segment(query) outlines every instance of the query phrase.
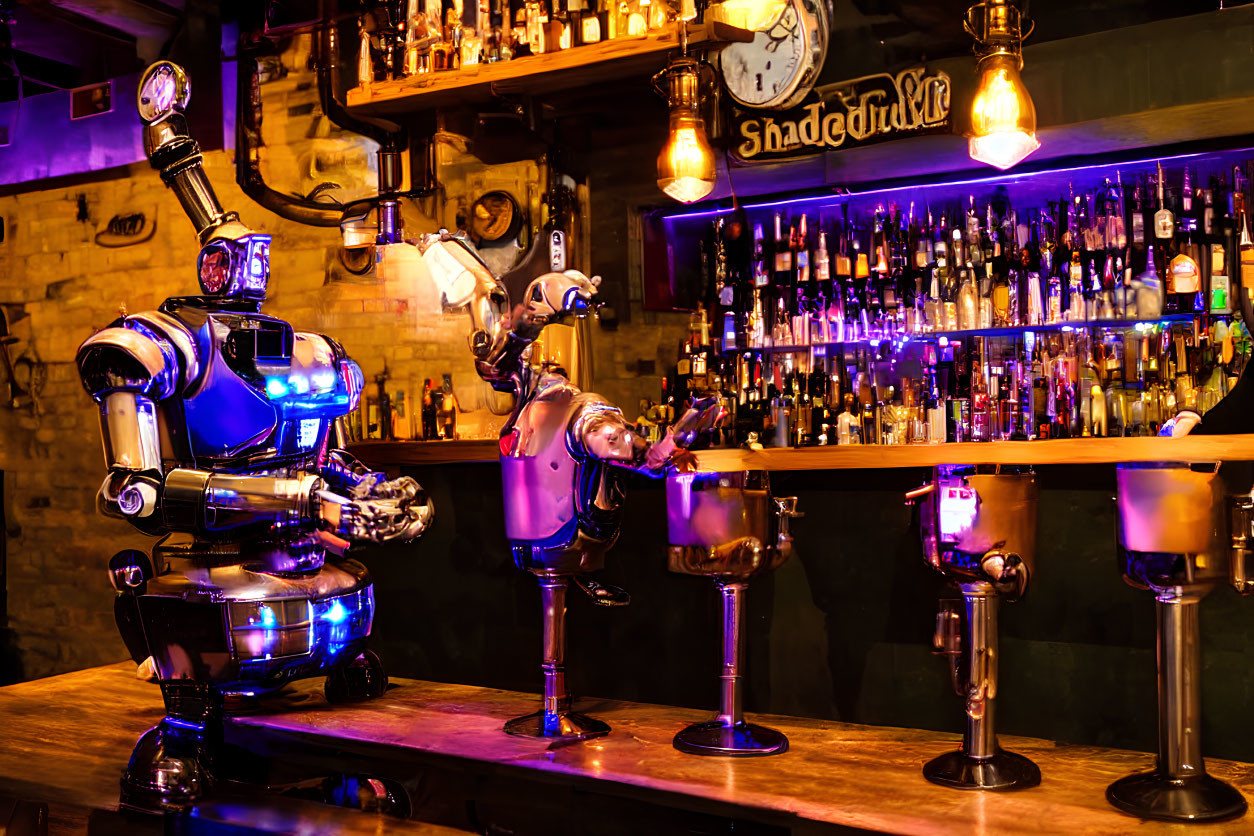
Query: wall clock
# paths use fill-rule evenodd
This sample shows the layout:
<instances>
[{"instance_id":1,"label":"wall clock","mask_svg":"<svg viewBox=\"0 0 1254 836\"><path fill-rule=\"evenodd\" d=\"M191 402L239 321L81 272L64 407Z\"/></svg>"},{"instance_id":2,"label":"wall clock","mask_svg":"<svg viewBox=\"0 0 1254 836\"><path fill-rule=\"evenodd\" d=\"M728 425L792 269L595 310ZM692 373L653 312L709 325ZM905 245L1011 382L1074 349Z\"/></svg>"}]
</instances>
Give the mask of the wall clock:
<instances>
[{"instance_id":1,"label":"wall clock","mask_svg":"<svg viewBox=\"0 0 1254 836\"><path fill-rule=\"evenodd\" d=\"M752 42L731 44L720 51L720 67L728 93L741 106L758 109L787 109L799 104L816 82L826 54L830 23L830 15L826 0L792 0L769 29L756 33Z\"/></svg>"}]
</instances>

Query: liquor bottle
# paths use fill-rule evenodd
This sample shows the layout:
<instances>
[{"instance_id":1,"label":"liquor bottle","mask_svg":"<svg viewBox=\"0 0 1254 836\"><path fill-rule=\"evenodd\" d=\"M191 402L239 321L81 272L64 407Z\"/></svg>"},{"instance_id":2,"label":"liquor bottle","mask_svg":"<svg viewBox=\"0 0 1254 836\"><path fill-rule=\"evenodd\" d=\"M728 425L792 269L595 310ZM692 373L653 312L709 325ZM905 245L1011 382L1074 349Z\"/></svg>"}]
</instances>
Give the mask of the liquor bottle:
<instances>
[{"instance_id":1,"label":"liquor bottle","mask_svg":"<svg viewBox=\"0 0 1254 836\"><path fill-rule=\"evenodd\" d=\"M792 252L790 236L784 233L780 212L776 212L774 216L774 270L773 283L781 287L788 284L791 280L792 266Z\"/></svg>"},{"instance_id":2,"label":"liquor bottle","mask_svg":"<svg viewBox=\"0 0 1254 836\"><path fill-rule=\"evenodd\" d=\"M1146 268L1137 278L1137 288L1135 305L1137 317L1142 320L1149 320L1156 319L1163 314L1165 302L1163 283L1158 274L1154 251L1153 242L1147 248Z\"/></svg>"},{"instance_id":3,"label":"liquor bottle","mask_svg":"<svg viewBox=\"0 0 1254 836\"><path fill-rule=\"evenodd\" d=\"M1172 212L1166 208L1164 197L1164 179L1162 165L1159 161L1157 185L1159 207L1154 217L1155 238L1166 240L1173 238L1175 221Z\"/></svg>"},{"instance_id":4,"label":"liquor bottle","mask_svg":"<svg viewBox=\"0 0 1254 836\"><path fill-rule=\"evenodd\" d=\"M792 242L796 267L796 284L799 288L808 285L811 280L811 269L808 239L807 216L803 213Z\"/></svg>"},{"instance_id":5,"label":"liquor bottle","mask_svg":"<svg viewBox=\"0 0 1254 836\"><path fill-rule=\"evenodd\" d=\"M1138 251L1144 247L1145 241L1144 206L1140 178L1134 187L1132 212L1130 218L1132 233L1132 247Z\"/></svg>"},{"instance_id":6,"label":"liquor bottle","mask_svg":"<svg viewBox=\"0 0 1254 836\"><path fill-rule=\"evenodd\" d=\"M1196 244L1192 241L1192 233L1186 233L1186 240L1168 264L1168 287L1167 312L1179 314L1191 313L1196 309L1195 300L1201 290L1201 270L1196 253Z\"/></svg>"},{"instance_id":7,"label":"liquor bottle","mask_svg":"<svg viewBox=\"0 0 1254 836\"><path fill-rule=\"evenodd\" d=\"M1226 314L1232 311L1232 297L1230 281L1229 262L1225 239L1221 239L1209 245L1209 278L1208 308L1209 312L1215 314Z\"/></svg>"},{"instance_id":8,"label":"liquor bottle","mask_svg":"<svg viewBox=\"0 0 1254 836\"><path fill-rule=\"evenodd\" d=\"M421 407L421 420L422 438L429 441L438 438L437 415L437 407L431 379L425 379L424 384Z\"/></svg>"}]
</instances>

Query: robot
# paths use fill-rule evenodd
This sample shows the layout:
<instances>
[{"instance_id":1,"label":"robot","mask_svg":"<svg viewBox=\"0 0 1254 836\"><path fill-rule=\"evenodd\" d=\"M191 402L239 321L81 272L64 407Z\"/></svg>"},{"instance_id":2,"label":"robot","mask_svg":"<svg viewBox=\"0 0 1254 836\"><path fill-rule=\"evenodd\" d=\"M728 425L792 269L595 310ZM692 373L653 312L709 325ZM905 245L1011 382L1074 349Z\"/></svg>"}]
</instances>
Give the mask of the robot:
<instances>
[{"instance_id":1,"label":"robot","mask_svg":"<svg viewBox=\"0 0 1254 836\"><path fill-rule=\"evenodd\" d=\"M159 681L167 716L139 740L122 779L123 803L144 808L181 809L200 797L212 781L212 764L221 739L224 698L258 696L294 679L326 675L325 694L332 703L381 695L388 681L377 656L366 649L374 607L372 580L363 564L343 555L351 543L414 540L430 525L434 509L418 484L408 477L389 481L338 449L338 419L354 410L365 382L359 368L332 338L295 331L287 322L260 313L269 277L269 237L245 227L234 212L224 212L204 172L198 144L187 134L188 79L181 67L163 60L144 72L137 97L147 154L192 221L202 245L197 264L202 295L170 298L157 311L124 316L86 340L76 354L82 383L99 406L107 475L98 495L98 509L151 535L163 535L149 556L129 549L110 561L117 624L129 650Z\"/></svg>"},{"instance_id":2,"label":"robot","mask_svg":"<svg viewBox=\"0 0 1254 836\"><path fill-rule=\"evenodd\" d=\"M611 728L602 721L573 711L565 679L565 594L571 579L600 606L620 606L629 603L627 592L599 582L589 574L603 567L605 554L617 538L622 520L625 475L632 471L659 478L700 434L713 426L722 414L716 398L695 402L661 441L651 444L635 432L620 410L598 395L579 390L558 369L534 369L526 360L527 349L548 323L589 314L599 281L574 270L546 273L529 282L520 304L511 307L508 291L464 240L445 232L421 237L417 243L430 276L442 294L446 310L467 310L471 319L470 347L479 375L497 390L515 395L514 409L500 432L500 457L504 492L506 532L517 567L534 574L540 583L544 613L543 646L544 696L541 710L509 721L504 730L512 735L579 741L607 734Z\"/></svg>"}]
</instances>

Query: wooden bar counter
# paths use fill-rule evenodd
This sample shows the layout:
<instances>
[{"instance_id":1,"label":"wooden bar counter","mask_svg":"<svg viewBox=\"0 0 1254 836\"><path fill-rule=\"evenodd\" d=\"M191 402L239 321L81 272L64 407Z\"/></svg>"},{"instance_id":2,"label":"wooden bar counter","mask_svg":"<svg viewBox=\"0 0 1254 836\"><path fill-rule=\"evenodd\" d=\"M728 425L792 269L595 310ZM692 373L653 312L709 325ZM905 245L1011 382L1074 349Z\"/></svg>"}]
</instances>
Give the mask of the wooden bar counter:
<instances>
[{"instance_id":1,"label":"wooden bar counter","mask_svg":"<svg viewBox=\"0 0 1254 836\"><path fill-rule=\"evenodd\" d=\"M696 470L710 472L749 470L784 471L932 467L945 464L1002 464L1025 465L1092 464L1164 461L1191 462L1254 460L1254 434L1213 436L1188 436L1180 438L1086 438L1039 441L1010 441L899 445L838 445L798 448L767 448L756 451L737 449L713 449L695 453ZM370 467L402 466L418 466L454 463L490 463L498 461L498 445L494 440L436 442L366 441L349 444L350 450Z\"/></svg>"},{"instance_id":2,"label":"wooden bar counter","mask_svg":"<svg viewBox=\"0 0 1254 836\"><path fill-rule=\"evenodd\" d=\"M500 729L506 719L536 708L536 695L468 686L395 679L390 693L371 703L331 708L322 700L319 681L305 681L229 720L226 738L258 761L275 760L306 767L366 771L414 786L416 815L473 807L477 799L457 796L458 788L486 794L494 783L511 786L524 805L569 793L599 800L600 809L659 810L666 822L696 815L744 823L744 832L884 832L908 834L969 833L991 834L1244 833L1254 832L1254 815L1222 824L1183 826L1141 821L1113 810L1104 799L1105 786L1119 776L1152 766L1153 755L1005 736L1003 744L1034 759L1044 776L1040 787L1010 794L953 791L929 784L919 773L925 760L957 745L953 734L786 717L757 718L789 735L791 751L771 758L723 759L684 755L671 747L672 734L708 711L590 699L578 707L609 722L614 731L608 737L567 746L507 736ZM126 663L0 688L0 795L68 803L80 808L111 809L116 803L117 779L136 737L161 715L156 686L134 680L133 665ZM303 822L334 814L359 826L303 826L299 832L409 832L443 834L455 831L305 804L295 815ZM1254 765L1211 760L1209 770L1254 798ZM547 832L619 833L623 828L554 820L548 811ZM480 827L492 818L491 805L480 804Z\"/></svg>"}]
</instances>

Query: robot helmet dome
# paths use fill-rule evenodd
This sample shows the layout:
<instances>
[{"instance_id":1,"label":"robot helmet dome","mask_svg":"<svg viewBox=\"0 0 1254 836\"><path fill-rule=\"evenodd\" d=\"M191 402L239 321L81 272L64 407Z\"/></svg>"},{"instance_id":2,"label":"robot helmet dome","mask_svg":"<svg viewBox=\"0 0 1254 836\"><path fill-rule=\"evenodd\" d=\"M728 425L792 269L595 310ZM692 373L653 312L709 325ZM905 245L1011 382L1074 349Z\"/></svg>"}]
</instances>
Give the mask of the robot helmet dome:
<instances>
[{"instance_id":1,"label":"robot helmet dome","mask_svg":"<svg viewBox=\"0 0 1254 836\"><path fill-rule=\"evenodd\" d=\"M140 116L145 123L150 125L159 123L173 114L184 110L190 98L190 83L186 72L178 65L168 61L158 61L149 67L144 73L138 86L137 105Z\"/></svg>"},{"instance_id":2,"label":"robot helmet dome","mask_svg":"<svg viewBox=\"0 0 1254 836\"><path fill-rule=\"evenodd\" d=\"M199 282L204 295L218 299L264 300L269 279L269 248L272 237L254 231L233 218L217 228L202 248L197 262Z\"/></svg>"}]
</instances>

